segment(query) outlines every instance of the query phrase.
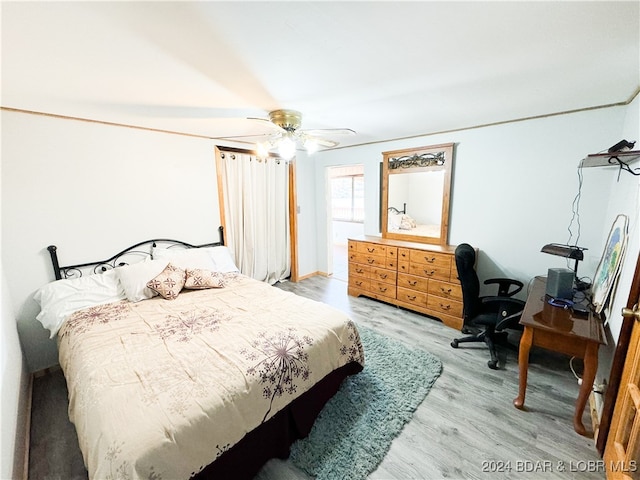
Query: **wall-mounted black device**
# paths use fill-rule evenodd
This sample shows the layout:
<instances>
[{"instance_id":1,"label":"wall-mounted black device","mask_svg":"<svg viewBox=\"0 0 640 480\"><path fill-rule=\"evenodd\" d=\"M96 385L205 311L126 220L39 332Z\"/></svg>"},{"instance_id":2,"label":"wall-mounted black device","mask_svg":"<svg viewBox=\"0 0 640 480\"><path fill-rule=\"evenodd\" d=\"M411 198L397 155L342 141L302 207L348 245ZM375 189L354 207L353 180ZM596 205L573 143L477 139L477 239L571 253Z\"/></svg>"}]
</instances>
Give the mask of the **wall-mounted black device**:
<instances>
[{"instance_id":1,"label":"wall-mounted black device","mask_svg":"<svg viewBox=\"0 0 640 480\"><path fill-rule=\"evenodd\" d=\"M628 150L632 150L636 142L635 141L631 142L627 142L629 141L623 139L608 149L608 153L614 153L623 151Z\"/></svg>"}]
</instances>

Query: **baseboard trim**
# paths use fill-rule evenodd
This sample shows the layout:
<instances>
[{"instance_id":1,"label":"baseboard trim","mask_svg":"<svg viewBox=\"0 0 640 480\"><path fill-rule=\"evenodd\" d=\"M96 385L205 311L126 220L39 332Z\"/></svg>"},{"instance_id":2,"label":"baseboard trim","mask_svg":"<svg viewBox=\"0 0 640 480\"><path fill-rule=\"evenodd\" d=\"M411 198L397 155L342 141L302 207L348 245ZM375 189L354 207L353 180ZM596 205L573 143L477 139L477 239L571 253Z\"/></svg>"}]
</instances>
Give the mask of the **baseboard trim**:
<instances>
[{"instance_id":1,"label":"baseboard trim","mask_svg":"<svg viewBox=\"0 0 640 480\"><path fill-rule=\"evenodd\" d=\"M322 272L317 271L303 276L298 277L297 281L305 280L306 279L319 275L324 276L328 276L327 274Z\"/></svg>"}]
</instances>

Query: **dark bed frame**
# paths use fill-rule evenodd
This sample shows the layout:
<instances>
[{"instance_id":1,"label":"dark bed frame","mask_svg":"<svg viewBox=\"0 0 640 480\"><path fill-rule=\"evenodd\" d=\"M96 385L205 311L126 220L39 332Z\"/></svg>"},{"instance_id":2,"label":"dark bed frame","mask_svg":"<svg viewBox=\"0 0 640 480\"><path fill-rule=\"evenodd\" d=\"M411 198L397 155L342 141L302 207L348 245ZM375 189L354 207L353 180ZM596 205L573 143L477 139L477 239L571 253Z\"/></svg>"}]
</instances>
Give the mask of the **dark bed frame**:
<instances>
[{"instance_id":1,"label":"dark bed frame","mask_svg":"<svg viewBox=\"0 0 640 480\"><path fill-rule=\"evenodd\" d=\"M361 371L363 367L358 362L352 362L332 372L274 416L245 435L242 440L226 451L212 463L191 477L198 480L243 479L249 480L257 474L266 462L273 458L287 459L289 455L290 447L295 441L308 435L318 415L326 403L338 390L344 379ZM168 247L189 248L199 248L224 245L224 230L219 226L220 241L201 245L193 245L182 241L167 239L155 239L139 242L104 260L60 267L57 255L57 248L54 244L48 247L56 280L81 277L84 271L99 273L127 264L127 256L135 256L152 257L152 249L159 244L168 244ZM212 452L216 451L216 446L211 445Z\"/></svg>"},{"instance_id":2,"label":"dark bed frame","mask_svg":"<svg viewBox=\"0 0 640 480\"><path fill-rule=\"evenodd\" d=\"M158 238L140 242L127 248L105 260L96 261L73 265L65 266L60 267L57 254L57 247L54 245L47 246L47 250L49 251L56 280L80 277L84 271L93 267L92 273L104 272L127 264L126 260L128 256L134 256L151 257L153 248L160 244L167 244L169 248L175 247L192 248L200 248L224 245L224 231L221 225L218 229L220 237L218 242L199 245L194 245L178 240ZM146 245L147 249L143 250Z\"/></svg>"}]
</instances>

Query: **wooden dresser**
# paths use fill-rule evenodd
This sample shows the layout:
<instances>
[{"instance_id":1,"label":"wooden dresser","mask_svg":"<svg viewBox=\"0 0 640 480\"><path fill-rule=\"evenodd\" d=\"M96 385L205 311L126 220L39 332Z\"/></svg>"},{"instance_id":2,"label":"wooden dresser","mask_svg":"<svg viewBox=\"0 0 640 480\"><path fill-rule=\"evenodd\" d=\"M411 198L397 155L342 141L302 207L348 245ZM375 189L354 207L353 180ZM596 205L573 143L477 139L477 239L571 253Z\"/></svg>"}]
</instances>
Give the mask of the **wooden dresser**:
<instances>
[{"instance_id":1,"label":"wooden dresser","mask_svg":"<svg viewBox=\"0 0 640 480\"><path fill-rule=\"evenodd\" d=\"M462 311L462 291L457 276L454 255L455 247L424 244L365 236L361 239L350 239L348 246L349 279L348 290L349 295L356 296L364 295L438 318L448 326L460 330L463 324Z\"/></svg>"}]
</instances>

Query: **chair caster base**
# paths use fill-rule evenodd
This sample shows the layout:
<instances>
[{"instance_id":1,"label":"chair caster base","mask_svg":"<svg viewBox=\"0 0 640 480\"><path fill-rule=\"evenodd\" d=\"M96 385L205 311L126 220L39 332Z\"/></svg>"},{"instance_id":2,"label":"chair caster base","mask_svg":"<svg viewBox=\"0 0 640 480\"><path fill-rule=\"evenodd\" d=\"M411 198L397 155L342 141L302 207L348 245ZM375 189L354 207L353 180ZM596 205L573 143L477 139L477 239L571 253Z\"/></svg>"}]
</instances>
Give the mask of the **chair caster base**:
<instances>
[{"instance_id":1,"label":"chair caster base","mask_svg":"<svg viewBox=\"0 0 640 480\"><path fill-rule=\"evenodd\" d=\"M457 339L453 339L451 343L451 347L456 348L458 348L459 343Z\"/></svg>"},{"instance_id":2,"label":"chair caster base","mask_svg":"<svg viewBox=\"0 0 640 480\"><path fill-rule=\"evenodd\" d=\"M498 362L496 361L491 360L487 362L488 367L491 369L497 370L498 368Z\"/></svg>"}]
</instances>

